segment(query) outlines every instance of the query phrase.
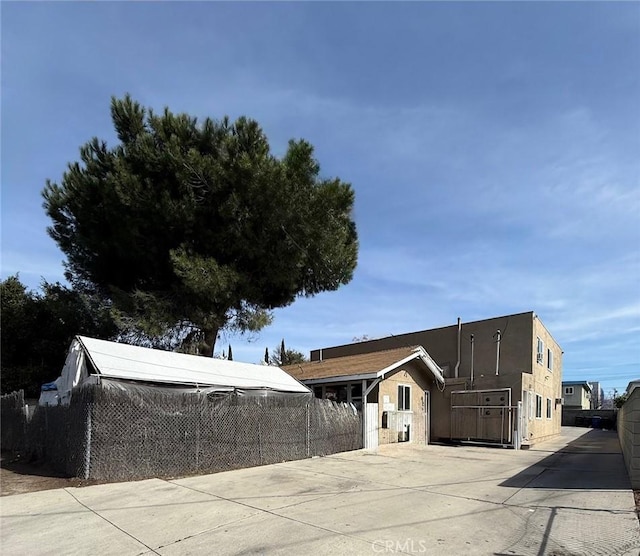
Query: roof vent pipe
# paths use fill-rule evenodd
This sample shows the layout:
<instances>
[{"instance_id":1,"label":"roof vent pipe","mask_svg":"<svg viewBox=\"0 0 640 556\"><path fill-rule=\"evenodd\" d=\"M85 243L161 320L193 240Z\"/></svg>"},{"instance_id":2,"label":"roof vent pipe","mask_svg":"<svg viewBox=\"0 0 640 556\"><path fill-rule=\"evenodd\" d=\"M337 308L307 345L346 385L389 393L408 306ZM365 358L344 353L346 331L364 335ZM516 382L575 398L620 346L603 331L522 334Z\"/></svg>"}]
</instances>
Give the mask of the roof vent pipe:
<instances>
[{"instance_id":1,"label":"roof vent pipe","mask_svg":"<svg viewBox=\"0 0 640 556\"><path fill-rule=\"evenodd\" d=\"M461 319L462 318L458 317L457 322L457 360L454 374L455 378L458 378L459 374L460 361L461 357Z\"/></svg>"},{"instance_id":2,"label":"roof vent pipe","mask_svg":"<svg viewBox=\"0 0 640 556\"><path fill-rule=\"evenodd\" d=\"M497 343L496 341L497 346L496 357L496 368L495 375L498 376L499 372L499 365L500 347L501 335L501 331L498 329L496 333L497 337Z\"/></svg>"},{"instance_id":3,"label":"roof vent pipe","mask_svg":"<svg viewBox=\"0 0 640 556\"><path fill-rule=\"evenodd\" d=\"M471 386L472 390L473 388L474 376L474 335L472 334L470 335L471 353L470 378Z\"/></svg>"}]
</instances>

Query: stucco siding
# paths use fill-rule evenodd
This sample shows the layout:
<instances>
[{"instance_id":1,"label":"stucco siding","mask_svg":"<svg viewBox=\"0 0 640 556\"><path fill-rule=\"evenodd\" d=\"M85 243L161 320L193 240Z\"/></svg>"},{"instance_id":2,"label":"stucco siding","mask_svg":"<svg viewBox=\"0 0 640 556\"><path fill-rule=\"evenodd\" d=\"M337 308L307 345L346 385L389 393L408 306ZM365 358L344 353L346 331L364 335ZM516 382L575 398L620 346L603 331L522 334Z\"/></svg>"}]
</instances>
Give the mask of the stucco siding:
<instances>
[{"instance_id":1,"label":"stucco siding","mask_svg":"<svg viewBox=\"0 0 640 556\"><path fill-rule=\"evenodd\" d=\"M468 385L466 379L451 379L447 381L446 388L442 390L435 388L432 389L431 398L431 440L447 440L451 438L451 391L462 390L467 389Z\"/></svg>"},{"instance_id":2,"label":"stucco siding","mask_svg":"<svg viewBox=\"0 0 640 556\"><path fill-rule=\"evenodd\" d=\"M547 378L543 371L534 369L534 373L522 375L522 390L528 392L529 397L523 404L523 410L528 420L528 427L529 443L533 444L551 437L560 433L562 418L562 406L560 402L556 402L560 397L560 385L551 377ZM547 418L547 400L550 400L551 408L551 418ZM541 399L541 411L538 415L537 396Z\"/></svg>"},{"instance_id":3,"label":"stucco siding","mask_svg":"<svg viewBox=\"0 0 640 556\"><path fill-rule=\"evenodd\" d=\"M411 442L425 444L425 415L426 403L424 391L430 391L433 383L425 378L423 371L415 368L415 363L408 363L379 383L378 397L379 417L379 444L398 443L398 428L382 428L383 414L385 410L384 405L385 400L392 404L395 412L399 410L398 389L400 385L409 386L411 394L410 401L411 427L410 434Z\"/></svg>"},{"instance_id":4,"label":"stucco siding","mask_svg":"<svg viewBox=\"0 0 640 556\"><path fill-rule=\"evenodd\" d=\"M633 489L640 489L640 388L635 388L627 400L618 413L618 421L617 426L619 439Z\"/></svg>"},{"instance_id":5,"label":"stucco siding","mask_svg":"<svg viewBox=\"0 0 640 556\"><path fill-rule=\"evenodd\" d=\"M445 373L447 386L443 393L431 387L431 439L451 439L451 390L512 388L512 406L523 400L523 391L527 391L528 435L531 443L559 434L561 429L562 367L562 350L533 311L460 324L460 357L457 376L455 371L458 358L458 325L454 325L357 343L311 351L311 359L327 362L336 358L417 345L423 346ZM382 395L397 397L397 392L381 392L379 402L382 413ZM536 408L536 395L541 397L540 405ZM541 356L537 357L538 345L541 345ZM499 355L498 350L498 329L500 333Z\"/></svg>"},{"instance_id":6,"label":"stucco siding","mask_svg":"<svg viewBox=\"0 0 640 556\"><path fill-rule=\"evenodd\" d=\"M459 373L460 377L471 377L471 338L473 334L473 359L474 381L481 378L495 376L496 372L497 346L497 330L501 332L500 350L498 364L498 375L504 377L511 374L518 376L523 372L530 370L531 348L532 313L522 313L520 314L463 324L461 342L461 359Z\"/></svg>"},{"instance_id":7,"label":"stucco siding","mask_svg":"<svg viewBox=\"0 0 640 556\"><path fill-rule=\"evenodd\" d=\"M506 372L522 372L532 368L530 364L532 349L529 339L531 335L533 316L532 312L518 314L465 323L461 325L461 355L459 376L470 376L471 362L471 346L470 337L474 334L474 364L476 376L495 374L496 356L496 331L501 329L502 337L500 352L500 368ZM454 376L457 359L457 347L458 329L457 324L445 327L393 336L384 338L311 351L311 360L326 359L391 349L411 345L422 345L440 366L447 369L446 375L449 379Z\"/></svg>"}]
</instances>

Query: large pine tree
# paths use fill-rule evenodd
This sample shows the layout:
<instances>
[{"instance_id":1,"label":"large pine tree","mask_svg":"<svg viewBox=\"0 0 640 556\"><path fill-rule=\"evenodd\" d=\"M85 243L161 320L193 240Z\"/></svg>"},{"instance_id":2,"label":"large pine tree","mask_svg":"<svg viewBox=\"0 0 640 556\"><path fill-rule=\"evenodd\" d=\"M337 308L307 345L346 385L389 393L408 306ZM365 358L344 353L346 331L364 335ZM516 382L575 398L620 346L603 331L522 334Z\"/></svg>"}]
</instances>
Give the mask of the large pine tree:
<instances>
[{"instance_id":1,"label":"large pine tree","mask_svg":"<svg viewBox=\"0 0 640 556\"><path fill-rule=\"evenodd\" d=\"M198 121L187 114L155 113L127 97L111 100L111 117L120 142L112 148L96 137L80 148L80 162L70 163L59 184L48 181L43 193L45 208L53 223L48 231L67 257L67 275L75 287L103 296L120 312L121 320L156 337L179 330L186 341L196 344L200 353L211 355L221 329L258 330L270 321L270 309L290 304L295 298L332 290L350 281L357 262L358 242L352 214L354 198L352 187L338 179L323 179L311 145L304 140L290 141L285 154L280 159L271 154L269 143L257 122L246 118Z\"/></svg>"}]
</instances>

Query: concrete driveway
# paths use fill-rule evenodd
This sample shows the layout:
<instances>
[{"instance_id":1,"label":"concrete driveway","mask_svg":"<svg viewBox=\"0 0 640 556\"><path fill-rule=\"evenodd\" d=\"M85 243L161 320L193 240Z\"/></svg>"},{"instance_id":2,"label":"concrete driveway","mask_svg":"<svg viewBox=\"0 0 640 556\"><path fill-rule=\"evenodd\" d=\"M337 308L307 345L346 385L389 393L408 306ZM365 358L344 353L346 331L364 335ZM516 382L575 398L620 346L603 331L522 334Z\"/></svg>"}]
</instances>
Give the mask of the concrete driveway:
<instances>
[{"instance_id":1,"label":"concrete driveway","mask_svg":"<svg viewBox=\"0 0 640 556\"><path fill-rule=\"evenodd\" d=\"M472 447L394 445L380 448L377 452L357 451L319 458L169 481L159 479L54 490L0 498L1 549L3 554L131 554L389 554L607 555L639 554L640 532L632 494L615 432L565 427L562 437L525 451Z\"/></svg>"}]
</instances>

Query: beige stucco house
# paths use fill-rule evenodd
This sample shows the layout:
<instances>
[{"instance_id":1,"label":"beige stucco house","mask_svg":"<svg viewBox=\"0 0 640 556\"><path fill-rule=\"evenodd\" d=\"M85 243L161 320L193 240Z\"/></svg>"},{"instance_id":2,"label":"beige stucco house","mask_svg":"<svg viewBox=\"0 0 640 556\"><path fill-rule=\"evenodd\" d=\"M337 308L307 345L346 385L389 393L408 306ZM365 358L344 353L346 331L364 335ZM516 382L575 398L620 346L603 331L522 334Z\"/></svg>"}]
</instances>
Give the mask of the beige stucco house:
<instances>
[{"instance_id":1,"label":"beige stucco house","mask_svg":"<svg viewBox=\"0 0 640 556\"><path fill-rule=\"evenodd\" d=\"M441 369L421 346L408 346L392 349L307 362L283 367L286 372L313 390L316 397L352 404L364 414L363 443L366 448L373 448L380 444L403 442L428 443L430 427L430 399L434 392L445 387Z\"/></svg>"},{"instance_id":2,"label":"beige stucco house","mask_svg":"<svg viewBox=\"0 0 640 556\"><path fill-rule=\"evenodd\" d=\"M310 361L327 364L334 359L374 353L412 346L422 346L442 371L445 378L445 389L431 389L430 410L430 438L436 440L459 439L524 444L531 444L558 434L561 428L562 390L562 350L534 311L464 323L459 320L457 324L373 340L313 350ZM311 386L302 376L295 377ZM323 395L322 391L316 390L316 395ZM350 372L344 365L344 374Z\"/></svg>"},{"instance_id":3,"label":"beige stucco house","mask_svg":"<svg viewBox=\"0 0 640 556\"><path fill-rule=\"evenodd\" d=\"M562 387L564 400L564 407L567 409L578 409L587 410L591 408L591 395L592 389L591 384L585 381L566 381L562 383Z\"/></svg>"}]
</instances>

